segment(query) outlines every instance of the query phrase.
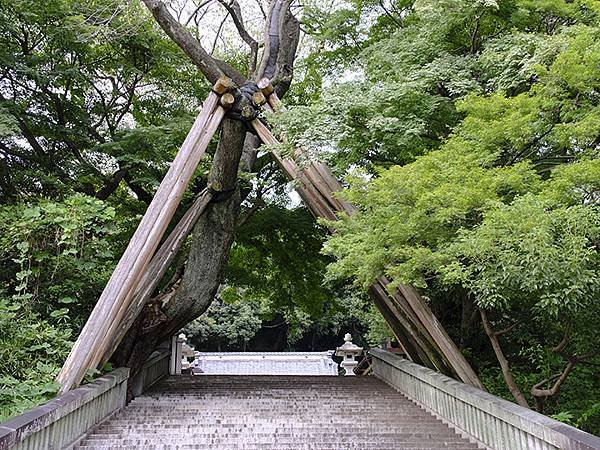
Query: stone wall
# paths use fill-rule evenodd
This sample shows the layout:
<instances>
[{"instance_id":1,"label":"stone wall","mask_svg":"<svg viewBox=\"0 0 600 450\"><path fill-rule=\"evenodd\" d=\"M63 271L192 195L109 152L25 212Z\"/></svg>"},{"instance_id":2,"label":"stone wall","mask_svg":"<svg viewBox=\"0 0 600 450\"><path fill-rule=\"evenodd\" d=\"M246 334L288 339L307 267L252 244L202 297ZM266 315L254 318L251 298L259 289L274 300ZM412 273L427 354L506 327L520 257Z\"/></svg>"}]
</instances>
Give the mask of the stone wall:
<instances>
[{"instance_id":1,"label":"stone wall","mask_svg":"<svg viewBox=\"0 0 600 450\"><path fill-rule=\"evenodd\" d=\"M380 349L372 349L373 369L375 375L420 405L473 438L490 449L505 450L600 450L600 438L594 436L528 409L452 379L439 373L413 363L398 356Z\"/></svg>"},{"instance_id":2,"label":"stone wall","mask_svg":"<svg viewBox=\"0 0 600 450\"><path fill-rule=\"evenodd\" d=\"M14 449L19 450L57 450L67 448L76 442L92 428L117 411L125 406L129 376L129 368L119 368L98 378L92 382L61 395L46 403L8 421L0 424L0 450ZM169 352L156 354L145 363L141 371L132 381L132 388L139 393L164 376L168 374L169 362Z\"/></svg>"}]
</instances>

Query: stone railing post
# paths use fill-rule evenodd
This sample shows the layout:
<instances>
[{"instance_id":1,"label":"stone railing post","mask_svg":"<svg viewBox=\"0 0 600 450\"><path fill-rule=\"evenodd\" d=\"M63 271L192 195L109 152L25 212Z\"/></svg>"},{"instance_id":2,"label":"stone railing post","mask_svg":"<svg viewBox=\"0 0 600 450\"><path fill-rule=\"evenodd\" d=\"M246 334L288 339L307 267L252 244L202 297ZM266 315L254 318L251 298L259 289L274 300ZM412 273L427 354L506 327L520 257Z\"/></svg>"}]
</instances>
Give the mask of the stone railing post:
<instances>
[{"instance_id":1,"label":"stone railing post","mask_svg":"<svg viewBox=\"0 0 600 450\"><path fill-rule=\"evenodd\" d=\"M173 336L171 341L171 345L170 368L169 373L172 375L181 375L182 369L182 352L183 344L186 340L186 337L183 333L178 336Z\"/></svg>"}]
</instances>

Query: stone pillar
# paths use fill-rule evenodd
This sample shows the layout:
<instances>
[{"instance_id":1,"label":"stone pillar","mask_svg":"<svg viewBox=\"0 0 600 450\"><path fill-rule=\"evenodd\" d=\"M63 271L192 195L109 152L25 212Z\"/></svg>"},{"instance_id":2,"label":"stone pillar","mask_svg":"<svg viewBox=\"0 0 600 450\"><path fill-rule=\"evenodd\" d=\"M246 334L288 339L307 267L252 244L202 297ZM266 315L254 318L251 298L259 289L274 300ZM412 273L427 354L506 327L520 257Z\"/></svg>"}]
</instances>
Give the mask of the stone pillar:
<instances>
[{"instance_id":1,"label":"stone pillar","mask_svg":"<svg viewBox=\"0 0 600 450\"><path fill-rule=\"evenodd\" d=\"M181 334L178 336L173 336L171 342L171 349L170 368L169 375L181 375L182 363L182 348L183 344L186 340L185 334Z\"/></svg>"}]
</instances>

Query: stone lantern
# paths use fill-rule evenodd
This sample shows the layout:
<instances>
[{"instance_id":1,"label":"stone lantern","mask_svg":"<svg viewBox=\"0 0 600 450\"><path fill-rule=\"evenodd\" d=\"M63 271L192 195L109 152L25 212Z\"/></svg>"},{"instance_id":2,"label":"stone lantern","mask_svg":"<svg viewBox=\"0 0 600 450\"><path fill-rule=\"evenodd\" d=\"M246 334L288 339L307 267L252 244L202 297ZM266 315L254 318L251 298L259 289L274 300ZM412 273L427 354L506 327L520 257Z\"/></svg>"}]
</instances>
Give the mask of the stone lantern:
<instances>
[{"instance_id":1,"label":"stone lantern","mask_svg":"<svg viewBox=\"0 0 600 450\"><path fill-rule=\"evenodd\" d=\"M358 365L358 361L356 361L356 357L362 355L363 348L359 347L352 343L352 338L351 334L347 333L344 338L345 343L340 347L336 348L336 356L344 357L340 365L345 371L345 376L355 376L354 372L354 368Z\"/></svg>"}]
</instances>

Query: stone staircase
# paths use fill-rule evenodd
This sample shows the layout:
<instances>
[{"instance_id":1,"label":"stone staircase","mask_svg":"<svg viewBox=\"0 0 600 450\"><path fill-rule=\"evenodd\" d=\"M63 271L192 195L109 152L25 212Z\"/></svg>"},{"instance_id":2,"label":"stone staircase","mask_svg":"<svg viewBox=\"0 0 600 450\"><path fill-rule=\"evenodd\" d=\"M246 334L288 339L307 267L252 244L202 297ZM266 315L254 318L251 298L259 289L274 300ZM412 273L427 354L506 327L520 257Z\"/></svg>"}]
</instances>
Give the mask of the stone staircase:
<instances>
[{"instance_id":1,"label":"stone staircase","mask_svg":"<svg viewBox=\"0 0 600 450\"><path fill-rule=\"evenodd\" d=\"M146 449L233 449L280 450L303 449L336 450L359 449L473 449L482 448L462 437L458 433L381 381L372 377L290 376L169 376L90 432L75 448L100 450L141 448Z\"/></svg>"}]
</instances>

